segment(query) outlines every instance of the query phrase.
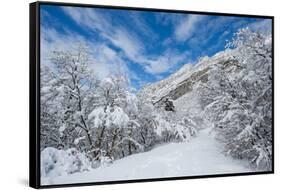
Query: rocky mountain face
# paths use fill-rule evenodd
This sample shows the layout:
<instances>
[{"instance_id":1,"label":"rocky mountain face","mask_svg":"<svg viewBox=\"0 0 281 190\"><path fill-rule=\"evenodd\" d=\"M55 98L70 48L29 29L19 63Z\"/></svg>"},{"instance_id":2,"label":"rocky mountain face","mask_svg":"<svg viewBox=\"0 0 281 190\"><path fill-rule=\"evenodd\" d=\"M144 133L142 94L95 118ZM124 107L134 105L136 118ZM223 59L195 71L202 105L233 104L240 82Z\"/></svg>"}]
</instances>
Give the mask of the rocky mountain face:
<instances>
[{"instance_id":1,"label":"rocky mountain face","mask_svg":"<svg viewBox=\"0 0 281 190\"><path fill-rule=\"evenodd\" d=\"M187 64L183 66L176 72L170 76L156 83L151 84L145 87L144 90L147 94L151 95L149 97L153 104L159 107L163 106L165 101L169 99L176 102L181 98L188 95L188 94L192 94L196 96L196 92L200 86L206 84L209 80L210 75L216 72L216 69L218 69L217 65L222 65L225 71L229 73L235 73L241 67L238 62L235 58L236 50L226 50L218 53L212 57L204 57L199 60L197 64ZM191 99L184 104L192 104Z\"/></svg>"}]
</instances>

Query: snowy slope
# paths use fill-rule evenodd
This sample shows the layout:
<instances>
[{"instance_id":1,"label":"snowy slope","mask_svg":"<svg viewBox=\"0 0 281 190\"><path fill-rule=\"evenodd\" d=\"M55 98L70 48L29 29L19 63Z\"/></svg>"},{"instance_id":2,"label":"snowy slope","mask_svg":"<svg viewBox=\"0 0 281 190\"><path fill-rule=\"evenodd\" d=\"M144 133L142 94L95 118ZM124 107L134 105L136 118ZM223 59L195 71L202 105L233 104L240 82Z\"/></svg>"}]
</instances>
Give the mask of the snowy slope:
<instances>
[{"instance_id":1,"label":"snowy slope","mask_svg":"<svg viewBox=\"0 0 281 190\"><path fill-rule=\"evenodd\" d=\"M144 87L142 90L146 97L150 102L157 107L164 108L163 103L166 98L172 100L176 111L173 118L169 118L175 122L180 120L185 117L192 118L197 125L197 128L203 128L210 127L211 123L207 119L205 114L202 105L200 97L200 93L202 90L202 86L206 85L215 73L217 73L221 65L227 65L227 69L225 71L232 75L239 75L234 71L231 70L236 67L233 63L235 63L235 59L239 56L239 52L235 49L227 49L217 53L211 57L204 57L200 58L196 64L186 64L182 66L179 70L172 74L168 77L162 80Z\"/></svg>"},{"instance_id":2,"label":"snowy slope","mask_svg":"<svg viewBox=\"0 0 281 190\"><path fill-rule=\"evenodd\" d=\"M148 152L132 155L116 161L112 164L108 166L103 166L88 172L76 173L66 176L62 176L51 179L49 178L42 178L41 184L65 184L90 182L109 181L122 180L137 179L158 178L187 176L206 175L218 174L235 173L252 172L253 170L247 166L247 162L239 160L234 160L233 158L224 156L221 152L221 147L214 138L214 136L210 131L210 127L198 133L200 134L190 142L180 143L172 143L158 147Z\"/></svg>"},{"instance_id":3,"label":"snowy slope","mask_svg":"<svg viewBox=\"0 0 281 190\"><path fill-rule=\"evenodd\" d=\"M216 64L219 64L232 59L233 57L237 56L238 53L236 49L228 49L218 53L211 57L204 57L200 58L196 64L187 64L181 67L179 70L168 77L158 82L154 83L151 84L145 87L146 94L150 94L150 97L154 103L165 96L170 96L173 91L180 87L183 83L187 81L192 83L192 89L193 89L197 88L193 85L198 83L200 81L200 77L195 79L194 76L202 71L205 73L203 74L208 74L211 70L215 70L216 68Z\"/></svg>"}]
</instances>

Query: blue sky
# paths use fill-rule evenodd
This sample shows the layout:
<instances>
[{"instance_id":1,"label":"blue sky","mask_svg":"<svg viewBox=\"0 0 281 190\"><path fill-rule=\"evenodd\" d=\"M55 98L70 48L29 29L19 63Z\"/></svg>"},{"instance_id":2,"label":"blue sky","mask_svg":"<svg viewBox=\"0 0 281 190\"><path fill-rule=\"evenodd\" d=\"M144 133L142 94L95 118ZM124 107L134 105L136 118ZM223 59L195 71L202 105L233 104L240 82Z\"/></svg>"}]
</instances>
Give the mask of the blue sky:
<instances>
[{"instance_id":1,"label":"blue sky","mask_svg":"<svg viewBox=\"0 0 281 190\"><path fill-rule=\"evenodd\" d=\"M188 14L119 10L96 8L85 8L61 6L41 5L40 13L41 31L41 62L46 62L51 51L59 49L62 50L70 50L75 44L82 43L87 44L95 73L100 79L114 75L123 75L129 78L131 85L138 89L144 84L158 81L168 76L180 68L183 64L196 64L196 61L202 56L211 56L224 49L227 40L231 40L234 34L239 28L248 27L253 30L263 31L262 32L270 30L271 26L271 20L264 19L224 16L212 16Z\"/></svg>"}]
</instances>

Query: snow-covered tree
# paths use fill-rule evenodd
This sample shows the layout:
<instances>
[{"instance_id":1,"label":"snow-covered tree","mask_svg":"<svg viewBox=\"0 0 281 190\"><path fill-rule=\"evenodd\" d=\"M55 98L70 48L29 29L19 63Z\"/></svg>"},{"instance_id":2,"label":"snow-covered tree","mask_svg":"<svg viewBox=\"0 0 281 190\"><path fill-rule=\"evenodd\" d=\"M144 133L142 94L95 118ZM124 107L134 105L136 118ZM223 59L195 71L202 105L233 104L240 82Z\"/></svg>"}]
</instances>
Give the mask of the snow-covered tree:
<instances>
[{"instance_id":1,"label":"snow-covered tree","mask_svg":"<svg viewBox=\"0 0 281 190\"><path fill-rule=\"evenodd\" d=\"M41 149L48 147L64 148L64 144L60 134L59 128L61 127L62 123L60 116L59 118L60 112L60 106L59 108L60 100L60 89L56 87L60 82L55 78L55 74L46 65L42 65L40 74L41 82L40 96L41 100L41 107L40 112L41 123L40 132L41 136L40 141Z\"/></svg>"},{"instance_id":2,"label":"snow-covered tree","mask_svg":"<svg viewBox=\"0 0 281 190\"><path fill-rule=\"evenodd\" d=\"M93 140L91 132L87 122L87 117L91 110L91 103L95 98L92 91L95 89L96 80L93 76L89 66L90 60L88 55L86 46L82 45L78 45L76 48L70 51L53 51L50 60L51 64L47 66L51 72L45 74L51 79L53 91L50 87L49 82L44 82L41 91L48 90L52 95L58 97L51 103L57 107L53 109L56 122L52 123L58 123L59 127L56 133L58 133L62 142L63 148L77 147L81 151L88 151L94 148ZM42 70L43 75L46 71L46 69ZM43 121L41 125L45 125ZM79 138L81 142L77 142ZM47 117L41 116L45 118Z\"/></svg>"},{"instance_id":3,"label":"snow-covered tree","mask_svg":"<svg viewBox=\"0 0 281 190\"><path fill-rule=\"evenodd\" d=\"M132 149L136 150L142 146L138 143L135 139L134 131L136 127L140 127L137 121L138 109L136 105L137 101L136 96L128 89L127 80L123 77L111 77L107 78L100 82L96 91L95 91L98 101L95 106L96 106L93 110L88 117L89 125L97 131L96 142L95 147L95 151L97 155L96 160L100 159L101 152L104 152L106 156L112 159L123 157L128 154L132 154L133 150Z\"/></svg>"},{"instance_id":4,"label":"snow-covered tree","mask_svg":"<svg viewBox=\"0 0 281 190\"><path fill-rule=\"evenodd\" d=\"M248 29L240 29L237 33L234 39L226 46L234 49L230 50L233 56L217 64L209 76L209 82L201 87L201 102L206 114L209 118L215 124L215 128L218 133L217 138L225 144L225 151L234 157L242 159L247 159L256 166L261 169L270 169L272 156L271 152L272 136L271 132L272 124L272 73L271 36L265 36L261 34L252 32Z\"/></svg>"}]
</instances>

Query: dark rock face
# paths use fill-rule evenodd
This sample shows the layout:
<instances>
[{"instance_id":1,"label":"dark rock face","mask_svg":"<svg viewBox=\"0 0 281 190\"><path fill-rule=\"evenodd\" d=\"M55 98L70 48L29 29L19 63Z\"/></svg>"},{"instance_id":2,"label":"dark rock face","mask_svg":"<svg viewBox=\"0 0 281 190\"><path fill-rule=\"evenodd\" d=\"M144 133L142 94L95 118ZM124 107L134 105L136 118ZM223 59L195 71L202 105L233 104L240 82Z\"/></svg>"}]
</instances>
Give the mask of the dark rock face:
<instances>
[{"instance_id":1,"label":"dark rock face","mask_svg":"<svg viewBox=\"0 0 281 190\"><path fill-rule=\"evenodd\" d=\"M173 90L169 93L169 97L171 97L171 99L175 100L187 93L193 90L193 86L196 82L200 81L204 83L206 83L208 80L208 74L207 72L211 69L208 67L204 69L194 73L188 78L180 83L179 83L178 87Z\"/></svg>"},{"instance_id":2,"label":"dark rock face","mask_svg":"<svg viewBox=\"0 0 281 190\"><path fill-rule=\"evenodd\" d=\"M176 100L186 94L194 90L194 85L198 83L199 82L203 83L207 83L209 80L210 71L215 68L210 65L194 72L188 77L179 83L167 93L159 99L153 102L155 106L164 108L167 111L172 111L176 109L169 107L169 105L167 106L166 100ZM215 65L222 67L222 69L229 73L236 72L242 69L242 67L239 63L235 58L223 59L214 63L217 64Z\"/></svg>"},{"instance_id":3,"label":"dark rock face","mask_svg":"<svg viewBox=\"0 0 281 190\"><path fill-rule=\"evenodd\" d=\"M193 90L193 86L196 82L200 81L204 83L206 83L208 80L208 71L211 69L208 67L204 69L194 73L188 78L179 83L175 89L171 90L168 94L164 96L153 104L160 107L164 107L166 111L175 111L175 109L172 101L170 100L175 100L179 98L187 93L192 91Z\"/></svg>"},{"instance_id":4,"label":"dark rock face","mask_svg":"<svg viewBox=\"0 0 281 190\"><path fill-rule=\"evenodd\" d=\"M165 105L165 110L168 111L175 111L175 108L173 102L167 98L164 103Z\"/></svg>"},{"instance_id":5,"label":"dark rock face","mask_svg":"<svg viewBox=\"0 0 281 190\"><path fill-rule=\"evenodd\" d=\"M163 101L167 98L174 100L178 99L179 98L187 93L191 92L193 89L194 84L196 84L198 82L206 83L208 82L209 72L211 69L211 67L207 67L203 69L193 73L192 75L184 80L178 84L177 83L177 87L172 90L166 95L162 97L162 98L155 102L155 104L162 105L163 105ZM242 67L237 60L233 59L227 59L229 60L224 60L217 63L217 64L222 65L224 70L227 72L234 72L239 71Z\"/></svg>"}]
</instances>

